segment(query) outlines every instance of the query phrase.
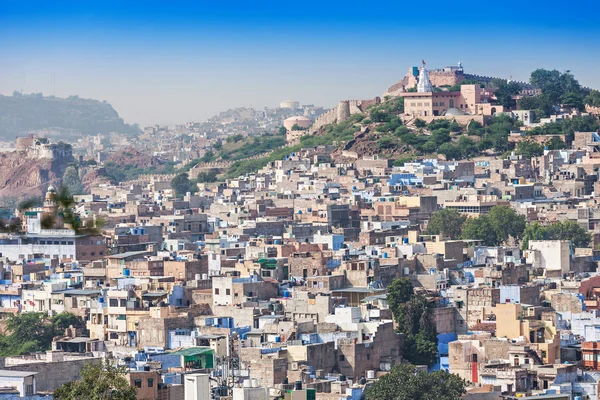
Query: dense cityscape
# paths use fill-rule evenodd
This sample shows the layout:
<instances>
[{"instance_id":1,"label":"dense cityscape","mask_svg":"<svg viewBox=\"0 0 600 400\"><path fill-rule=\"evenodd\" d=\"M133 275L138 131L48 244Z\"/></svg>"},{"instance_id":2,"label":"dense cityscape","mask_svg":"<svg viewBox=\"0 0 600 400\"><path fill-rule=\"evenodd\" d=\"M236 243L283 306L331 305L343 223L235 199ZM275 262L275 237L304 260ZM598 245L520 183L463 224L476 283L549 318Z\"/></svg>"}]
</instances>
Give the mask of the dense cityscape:
<instances>
[{"instance_id":1,"label":"dense cityscape","mask_svg":"<svg viewBox=\"0 0 600 400\"><path fill-rule=\"evenodd\" d=\"M73 128L21 129L16 140L3 142L1 263L0 312L4 334L0 338L2 397L79 398L90 390L111 391L131 399L458 399L598 399L600 300L598 208L599 130L600 92L582 87L571 73L540 69L532 72L529 83L467 74L462 65L429 69L423 60L383 94L372 99L344 100L329 110L287 99L273 109L233 108L203 122L171 126L129 127L127 133L108 131L85 135ZM11 103L58 100L41 96L17 94L2 100Z\"/></svg>"},{"instance_id":2,"label":"dense cityscape","mask_svg":"<svg viewBox=\"0 0 600 400\"><path fill-rule=\"evenodd\" d=\"M592 22L600 7L592 2L419 3L289 2L45 1L0 2L0 400L600 400L600 79L597 71L599 26Z\"/></svg>"}]
</instances>

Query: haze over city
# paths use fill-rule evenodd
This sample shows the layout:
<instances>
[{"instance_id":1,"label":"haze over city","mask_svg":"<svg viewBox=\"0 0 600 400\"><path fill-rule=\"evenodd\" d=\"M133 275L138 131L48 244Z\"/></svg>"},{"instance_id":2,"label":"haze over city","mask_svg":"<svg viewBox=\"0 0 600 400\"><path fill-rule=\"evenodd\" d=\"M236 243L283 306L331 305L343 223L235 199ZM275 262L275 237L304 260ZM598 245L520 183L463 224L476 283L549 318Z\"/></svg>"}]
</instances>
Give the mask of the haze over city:
<instances>
[{"instance_id":1,"label":"haze over city","mask_svg":"<svg viewBox=\"0 0 600 400\"><path fill-rule=\"evenodd\" d=\"M467 72L527 81L531 71L541 67L571 70L583 86L600 87L596 66L600 63L597 41L600 28L591 19L600 9L596 2L577 1L573 2L545 1L543 6L533 2L516 2L466 4L442 1L365 3L348 1L308 2L145 2L96 1L86 2L3 1L0 5L0 93L6 95L18 91L63 97L74 95L108 101L128 123L151 124L170 124L203 120L225 109L242 106L275 106L284 98L330 107L343 98L365 98L381 95L386 88L405 74L409 66L418 65L423 58L432 68L462 63Z\"/></svg>"}]
</instances>

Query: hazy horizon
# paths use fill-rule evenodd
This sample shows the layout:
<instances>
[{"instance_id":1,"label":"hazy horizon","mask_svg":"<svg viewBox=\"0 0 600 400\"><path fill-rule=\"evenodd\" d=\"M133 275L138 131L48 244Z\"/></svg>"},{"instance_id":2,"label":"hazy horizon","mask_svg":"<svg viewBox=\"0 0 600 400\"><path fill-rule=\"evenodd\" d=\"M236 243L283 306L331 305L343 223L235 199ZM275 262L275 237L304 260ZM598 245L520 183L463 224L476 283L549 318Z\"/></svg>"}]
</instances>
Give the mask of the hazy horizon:
<instances>
[{"instance_id":1,"label":"hazy horizon","mask_svg":"<svg viewBox=\"0 0 600 400\"><path fill-rule=\"evenodd\" d=\"M242 106L273 107L286 98L330 108L342 99L365 99L380 95L423 58L432 69L462 62L465 72L525 80L535 68L570 70L582 85L599 88L600 80L595 67L600 60L595 39L599 29L590 19L600 6L577 1L564 8L563 4L553 0L540 5L509 1L502 9L484 3L470 8L465 4L432 1L408 7L397 2L364 3L338 2L296 4L271 2L251 3L230 1L224 4L179 2L165 5L158 2L59 2L51 5L37 0L0 5L0 94L11 95L14 90L66 97L71 95L109 101L127 123L152 124L175 124L204 120L223 110Z\"/></svg>"}]
</instances>

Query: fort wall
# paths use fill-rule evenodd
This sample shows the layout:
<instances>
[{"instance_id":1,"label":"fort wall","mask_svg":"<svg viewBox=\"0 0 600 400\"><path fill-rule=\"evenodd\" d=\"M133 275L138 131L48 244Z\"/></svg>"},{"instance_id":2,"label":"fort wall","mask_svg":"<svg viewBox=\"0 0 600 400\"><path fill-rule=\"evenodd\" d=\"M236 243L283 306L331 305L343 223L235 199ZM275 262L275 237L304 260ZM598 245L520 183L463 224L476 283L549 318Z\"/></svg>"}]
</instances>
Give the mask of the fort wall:
<instances>
[{"instance_id":1,"label":"fort wall","mask_svg":"<svg viewBox=\"0 0 600 400\"><path fill-rule=\"evenodd\" d=\"M370 106L381 103L381 98L376 97L372 99L360 100L343 100L339 102L337 106L329 110L317 118L310 127L306 133L313 134L326 125L342 122L346 120L352 115L362 113Z\"/></svg>"}]
</instances>

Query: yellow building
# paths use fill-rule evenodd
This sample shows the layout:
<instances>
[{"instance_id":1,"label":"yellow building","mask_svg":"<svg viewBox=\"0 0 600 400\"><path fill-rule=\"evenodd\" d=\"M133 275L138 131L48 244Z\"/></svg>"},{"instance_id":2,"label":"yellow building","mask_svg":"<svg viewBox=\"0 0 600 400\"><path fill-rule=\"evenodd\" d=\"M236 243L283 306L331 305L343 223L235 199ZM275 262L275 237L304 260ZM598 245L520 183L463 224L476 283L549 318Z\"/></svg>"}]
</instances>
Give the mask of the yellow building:
<instances>
[{"instance_id":1,"label":"yellow building","mask_svg":"<svg viewBox=\"0 0 600 400\"><path fill-rule=\"evenodd\" d=\"M551 364L560 362L560 335L552 321L541 320L541 307L525 307L520 304L510 304L498 304L492 310L496 318L496 336L500 338L517 339L523 337L530 346L538 350L544 363Z\"/></svg>"}]
</instances>

